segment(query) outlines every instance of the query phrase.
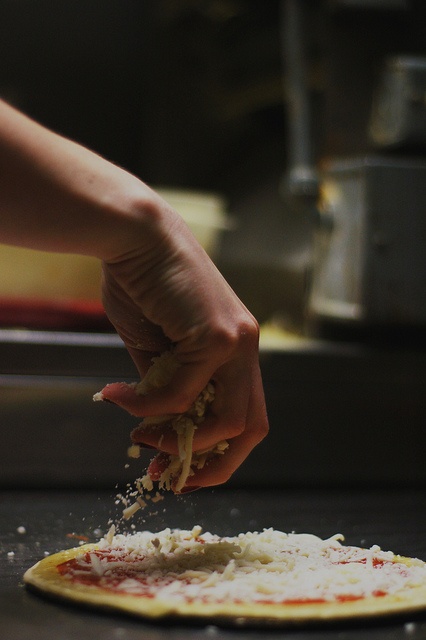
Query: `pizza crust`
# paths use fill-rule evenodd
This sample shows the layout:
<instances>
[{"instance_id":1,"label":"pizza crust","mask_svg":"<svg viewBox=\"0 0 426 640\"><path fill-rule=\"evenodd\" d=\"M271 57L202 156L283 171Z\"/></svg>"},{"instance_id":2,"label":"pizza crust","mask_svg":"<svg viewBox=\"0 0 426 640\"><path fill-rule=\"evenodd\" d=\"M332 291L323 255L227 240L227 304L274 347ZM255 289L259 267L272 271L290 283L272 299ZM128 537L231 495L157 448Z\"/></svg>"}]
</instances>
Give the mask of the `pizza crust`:
<instances>
[{"instance_id":1,"label":"pizza crust","mask_svg":"<svg viewBox=\"0 0 426 640\"><path fill-rule=\"evenodd\" d=\"M86 607L123 613L143 618L154 619L176 617L200 622L204 624L221 623L236 625L257 625L299 624L361 619L381 616L412 613L426 608L426 583L393 594L345 601L304 602L276 604L268 603L174 601L170 598L146 597L119 592L110 592L95 585L89 585L75 582L61 575L57 567L65 562L99 549L99 545L91 544L57 553L45 558L29 569L23 577L26 585L45 595ZM402 564L408 567L421 565L426 567L421 561L394 555L392 562Z\"/></svg>"}]
</instances>

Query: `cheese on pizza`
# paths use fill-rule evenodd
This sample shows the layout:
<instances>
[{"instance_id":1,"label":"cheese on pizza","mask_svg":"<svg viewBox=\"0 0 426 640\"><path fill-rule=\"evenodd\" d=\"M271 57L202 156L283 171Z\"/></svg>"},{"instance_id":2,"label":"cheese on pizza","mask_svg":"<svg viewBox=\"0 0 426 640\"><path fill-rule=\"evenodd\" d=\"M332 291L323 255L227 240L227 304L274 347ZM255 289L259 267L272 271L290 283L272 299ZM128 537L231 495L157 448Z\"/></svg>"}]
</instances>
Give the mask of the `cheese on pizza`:
<instances>
[{"instance_id":1,"label":"cheese on pizza","mask_svg":"<svg viewBox=\"0 0 426 640\"><path fill-rule=\"evenodd\" d=\"M112 532L96 545L87 545L70 553L64 560L53 557L43 560L26 574L26 582L53 591L63 588L71 598L81 589L81 597L91 598L94 593L104 595L108 604L148 616L167 615L173 613L203 617L210 613L251 618L300 619L363 615L426 607L426 564L420 560L403 558L376 545L368 549L342 545L343 536L337 534L325 540L310 534L287 534L270 528L260 532L243 533L233 537L224 537L204 532L197 526L191 530L169 529L156 533L145 531L132 534L116 534ZM46 576L53 574L52 589L46 582Z\"/></svg>"},{"instance_id":2,"label":"cheese on pizza","mask_svg":"<svg viewBox=\"0 0 426 640\"><path fill-rule=\"evenodd\" d=\"M377 546L366 549L341 545L342 536L337 535L325 540L310 534L286 534L272 529L225 538L202 532L200 527L194 527L191 531L166 529L158 533L142 532L129 535L119 534L100 543L98 549L61 568L61 572L77 580L85 580L89 574L98 584L114 591L182 600L197 599L204 601L234 601L275 603L341 600L382 596L406 588L426 583L426 571L424 563L414 561L410 568L405 564L395 564L393 552L384 552Z\"/></svg>"}]
</instances>

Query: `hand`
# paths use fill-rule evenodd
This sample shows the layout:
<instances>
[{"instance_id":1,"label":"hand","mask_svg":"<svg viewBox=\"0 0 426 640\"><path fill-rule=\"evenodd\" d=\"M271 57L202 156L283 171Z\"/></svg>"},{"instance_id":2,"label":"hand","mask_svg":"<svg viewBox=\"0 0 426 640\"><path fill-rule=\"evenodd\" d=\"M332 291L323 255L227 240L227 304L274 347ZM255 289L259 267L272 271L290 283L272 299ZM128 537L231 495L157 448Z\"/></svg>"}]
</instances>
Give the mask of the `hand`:
<instances>
[{"instance_id":1,"label":"hand","mask_svg":"<svg viewBox=\"0 0 426 640\"><path fill-rule=\"evenodd\" d=\"M193 452L209 448L223 440L229 441L229 447L224 454L216 457L189 479L192 487L209 486L225 482L266 434L268 427L258 356L258 324L234 293L177 214L155 194L150 192L150 206L156 208L149 249L138 250L138 242L123 255L104 263L104 305L110 319L123 339L142 378L150 365L152 356L172 346L180 367L170 384L143 396L137 395L133 387L120 383L108 385L102 392L103 396L138 417L182 413L186 411L210 379L214 382L216 392L211 412L194 434ZM177 455L177 436L173 430L161 429L145 434L140 441L163 452Z\"/></svg>"}]
</instances>

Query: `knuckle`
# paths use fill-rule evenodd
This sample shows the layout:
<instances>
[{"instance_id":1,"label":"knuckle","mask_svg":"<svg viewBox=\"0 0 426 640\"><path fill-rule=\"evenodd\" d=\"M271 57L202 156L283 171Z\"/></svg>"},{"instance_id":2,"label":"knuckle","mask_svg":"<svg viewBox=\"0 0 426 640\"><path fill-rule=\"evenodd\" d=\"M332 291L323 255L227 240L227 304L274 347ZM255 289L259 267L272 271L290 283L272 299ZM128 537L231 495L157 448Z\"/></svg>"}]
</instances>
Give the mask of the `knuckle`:
<instances>
[{"instance_id":1,"label":"knuckle","mask_svg":"<svg viewBox=\"0 0 426 640\"><path fill-rule=\"evenodd\" d=\"M213 334L214 342L217 348L225 352L232 352L242 347L254 349L258 347L260 330L258 323L251 315L247 313L230 327L228 326L220 326L215 328Z\"/></svg>"}]
</instances>

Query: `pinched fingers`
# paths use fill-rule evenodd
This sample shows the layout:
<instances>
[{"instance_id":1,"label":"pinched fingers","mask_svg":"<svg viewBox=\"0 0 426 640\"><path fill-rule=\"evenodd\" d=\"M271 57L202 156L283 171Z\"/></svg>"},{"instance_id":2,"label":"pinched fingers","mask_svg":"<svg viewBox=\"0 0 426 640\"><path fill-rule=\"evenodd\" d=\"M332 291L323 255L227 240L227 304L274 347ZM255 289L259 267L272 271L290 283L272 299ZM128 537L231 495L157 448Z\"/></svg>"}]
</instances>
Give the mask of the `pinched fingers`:
<instances>
[{"instance_id":1,"label":"pinched fingers","mask_svg":"<svg viewBox=\"0 0 426 640\"><path fill-rule=\"evenodd\" d=\"M216 415L213 408L208 414L204 421L197 426L194 434L192 450L197 452L213 448L217 443L234 438L242 433L246 427L247 415L247 408L245 405L239 413L234 404L229 414ZM179 453L177 434L170 426L171 419L177 414L162 414L155 417L150 413L149 417L133 430L131 437L134 444L155 448L163 452L174 455ZM119 406L134 416L141 417L146 411L146 406L142 397L136 393L134 385L123 383L111 383L102 390L96 399L109 401Z\"/></svg>"},{"instance_id":2,"label":"pinched fingers","mask_svg":"<svg viewBox=\"0 0 426 640\"><path fill-rule=\"evenodd\" d=\"M214 415L209 415L202 423L198 425L195 431L191 450L195 453L213 448L217 444L222 441L231 439L242 433L246 425L244 419L232 420L219 419ZM179 453L177 434L170 426L168 422L161 424L152 424L150 420L147 426L142 422L132 433L131 437L133 443L155 448L169 454L176 455Z\"/></svg>"},{"instance_id":3,"label":"pinched fingers","mask_svg":"<svg viewBox=\"0 0 426 640\"><path fill-rule=\"evenodd\" d=\"M207 411L202 421L196 424L188 454L192 457L192 469L185 486L181 486L178 491L190 490L190 487L212 486L226 481L266 434L268 429L264 397L258 360L252 355L245 354L218 367L212 377L215 393L214 401L207 406ZM132 442L157 449L160 453L151 463L147 473L154 480L171 456L181 456L177 431L172 427L177 416L186 413L194 400L211 379L211 369L201 363L180 364L168 385L149 390L145 395L140 395L137 384L116 383L108 385L101 391L100 398L117 404L136 417L148 417L132 432Z\"/></svg>"},{"instance_id":4,"label":"pinched fingers","mask_svg":"<svg viewBox=\"0 0 426 640\"><path fill-rule=\"evenodd\" d=\"M208 383L210 379L210 370L205 367L197 367L190 365L181 365L170 383L158 388L151 389L148 393L142 393L138 391L138 385L134 383L130 384L123 382L107 384L97 396L96 399L112 402L137 417L158 416L173 414L181 414L188 410L201 391Z\"/></svg>"},{"instance_id":5,"label":"pinched fingers","mask_svg":"<svg viewBox=\"0 0 426 640\"><path fill-rule=\"evenodd\" d=\"M190 491L190 487L206 487L221 484L227 481L252 451L267 434L269 429L263 388L261 382L260 371L253 377L253 383L249 398L245 427L241 434L228 440L229 445L223 454L214 456L208 460L202 469L196 470L186 483L186 489Z\"/></svg>"},{"instance_id":6,"label":"pinched fingers","mask_svg":"<svg viewBox=\"0 0 426 640\"><path fill-rule=\"evenodd\" d=\"M138 417L142 417L143 413L141 406L141 400L136 391L136 384L129 384L125 382L118 382L106 385L101 391L94 396L94 400L99 400L110 402L122 408L132 415Z\"/></svg>"},{"instance_id":7,"label":"pinched fingers","mask_svg":"<svg viewBox=\"0 0 426 640\"><path fill-rule=\"evenodd\" d=\"M254 391L250 400L246 427L240 435L229 439L228 446L223 453L214 455L207 460L201 469L197 469L196 465L192 465L191 473L180 493L185 493L199 488L217 485L226 482L238 468L251 452L268 433L268 423L263 396ZM159 480L170 459L169 454L164 451L165 444L160 443L161 451L152 460L148 468L148 474L153 481Z\"/></svg>"},{"instance_id":8,"label":"pinched fingers","mask_svg":"<svg viewBox=\"0 0 426 640\"><path fill-rule=\"evenodd\" d=\"M227 480L245 459L256 445L265 437L268 431L268 424L264 399L259 370L254 370L250 378L252 382L251 390L246 395L243 388L239 398L238 393L234 393L227 413L213 412L195 431L192 450L193 454L191 474L181 492L189 491L191 488L221 484ZM178 454L176 433L164 426L151 426L145 429L142 425L133 432L132 441L159 449L160 453L151 462L147 473L155 481L167 466L169 456ZM206 452L226 440L227 448L219 447L220 452L205 456ZM219 407L224 408L228 401L219 398ZM198 468L197 462L200 458L204 459L202 468Z\"/></svg>"},{"instance_id":9,"label":"pinched fingers","mask_svg":"<svg viewBox=\"0 0 426 640\"><path fill-rule=\"evenodd\" d=\"M201 470L195 470L193 475L189 478L185 486L187 491L192 488L198 488L218 485L226 482L244 461L266 434L256 429L251 429L247 428L240 436L230 440L228 449L221 455L218 454L208 460Z\"/></svg>"},{"instance_id":10,"label":"pinched fingers","mask_svg":"<svg viewBox=\"0 0 426 640\"><path fill-rule=\"evenodd\" d=\"M215 395L213 402L207 406L205 415L196 427L192 443L192 451L197 452L212 448L218 443L235 437L242 433L246 427L249 402L251 377L247 375L239 376L239 383L230 385L229 376L224 365L217 373L216 379L212 381L214 387ZM175 455L179 452L176 432L170 428L170 422L166 421L162 424L156 424L155 418L147 418L132 434L133 442L154 447L171 454ZM169 400L167 394L165 399ZM166 414L167 409L163 409Z\"/></svg>"}]
</instances>

